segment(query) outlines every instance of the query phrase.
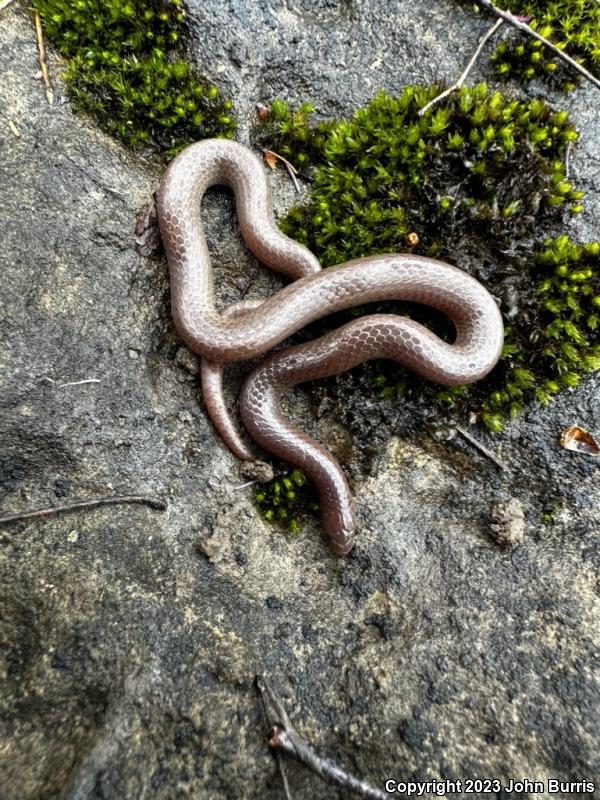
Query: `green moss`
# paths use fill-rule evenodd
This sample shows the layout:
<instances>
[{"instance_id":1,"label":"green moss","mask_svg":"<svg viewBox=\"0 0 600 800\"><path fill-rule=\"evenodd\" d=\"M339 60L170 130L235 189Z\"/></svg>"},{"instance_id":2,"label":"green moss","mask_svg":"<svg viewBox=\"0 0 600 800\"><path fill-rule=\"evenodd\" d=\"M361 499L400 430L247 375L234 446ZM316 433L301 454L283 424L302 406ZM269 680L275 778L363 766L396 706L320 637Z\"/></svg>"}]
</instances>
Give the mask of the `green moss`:
<instances>
[{"instance_id":1,"label":"green moss","mask_svg":"<svg viewBox=\"0 0 600 800\"><path fill-rule=\"evenodd\" d=\"M527 312L530 318L527 326L512 325L508 327L503 357L500 369L494 380L496 384L483 406L483 419L494 431L501 427L503 416L508 412L513 415L518 414L526 403L533 401L547 403L562 389L576 386L584 373L600 369L600 348L597 332L600 322L600 242L578 245L563 235L553 239L547 239L531 264L532 276L535 282L535 297L529 297Z\"/></svg>"},{"instance_id":2,"label":"green moss","mask_svg":"<svg viewBox=\"0 0 600 800\"><path fill-rule=\"evenodd\" d=\"M595 0L507 0L503 7L519 15L531 16L530 26L593 73L600 73L600 4ZM511 31L498 46L492 58L497 72L501 77L513 77L525 82L536 76L548 75L559 81L565 89L573 89L578 78L577 74L539 42Z\"/></svg>"},{"instance_id":3,"label":"green moss","mask_svg":"<svg viewBox=\"0 0 600 800\"><path fill-rule=\"evenodd\" d=\"M429 386L387 361L362 367L381 399L392 399L414 393L449 411L477 413L491 430L499 430L505 417L516 414L531 400L547 402L559 389L575 385L582 372L598 368L598 352L592 341L599 269L595 243L579 247L564 237L534 245L539 230L559 222L564 212L579 213L583 194L565 177L564 148L578 137L565 111L554 111L541 100L517 101L481 85L464 89L421 117L418 110L440 91L438 87L409 86L398 98L382 93L348 120L313 123L308 105L293 113L281 102L274 104L260 135L262 142L297 164L314 166L311 197L305 204L292 208L280 225L290 235L309 246L325 266L376 253L404 251L416 231L419 243L412 251L446 259L474 273L502 302L508 332L501 365L483 383L443 390ZM396 312L409 313L444 336L452 334L445 322L429 310L396 306ZM550 271L555 258L570 277L561 280Z\"/></svg>"},{"instance_id":4,"label":"green moss","mask_svg":"<svg viewBox=\"0 0 600 800\"><path fill-rule=\"evenodd\" d=\"M184 14L179 0L34 0L34 7L40 13L48 38L69 61L65 77L73 104L77 109L93 116L103 129L132 147L149 147L173 153L192 141L213 136L231 136L235 128L231 115L231 102L184 60L180 42L184 31Z\"/></svg>"},{"instance_id":5,"label":"green moss","mask_svg":"<svg viewBox=\"0 0 600 800\"><path fill-rule=\"evenodd\" d=\"M294 208L282 223L284 230L310 247L326 266L371 253L399 250L407 234L415 229L421 237L421 248L435 253L445 248L447 242L464 233L497 245L531 229L554 208L577 205L582 196L566 179L562 157L566 143L578 138L565 112L554 112L540 100L522 102L489 92L485 84L462 90L444 104L419 118L418 110L440 90L436 87L408 87L398 98L381 93L350 120L311 124L307 105L294 113L278 102L267 119L261 140L297 165L314 164L315 170L311 203Z\"/></svg>"},{"instance_id":6,"label":"green moss","mask_svg":"<svg viewBox=\"0 0 600 800\"><path fill-rule=\"evenodd\" d=\"M294 535L299 531L301 517L308 513L314 513L318 511L318 499L311 485L301 471L297 469L292 469L283 473L268 483L263 485L255 491L254 500L259 509L261 514L266 520L277 523Z\"/></svg>"}]
</instances>

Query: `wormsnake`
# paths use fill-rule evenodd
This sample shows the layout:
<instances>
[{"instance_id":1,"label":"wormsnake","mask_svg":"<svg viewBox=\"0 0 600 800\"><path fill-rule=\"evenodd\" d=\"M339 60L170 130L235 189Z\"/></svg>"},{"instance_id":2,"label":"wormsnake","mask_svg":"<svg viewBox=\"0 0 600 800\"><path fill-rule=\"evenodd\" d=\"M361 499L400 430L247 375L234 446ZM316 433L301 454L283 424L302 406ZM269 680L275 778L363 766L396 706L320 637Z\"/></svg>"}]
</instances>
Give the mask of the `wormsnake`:
<instances>
[{"instance_id":1,"label":"wormsnake","mask_svg":"<svg viewBox=\"0 0 600 800\"><path fill-rule=\"evenodd\" d=\"M503 325L496 302L481 284L461 270L434 259L407 254L384 254L354 260L322 271L319 262L308 249L281 233L274 221L269 183L261 162L249 149L229 140L203 140L183 150L168 167L156 195L159 224L170 273L172 314L178 331L185 343L203 357L203 388L209 414L229 447L243 459L254 458L239 436L222 400L219 365L260 356L312 321L335 312L372 301L401 300L417 302L446 313L456 327L456 340L450 345L418 323L402 316L379 314L362 317L314 341L277 352L254 369L245 382L240 399L241 420L254 440L270 453L303 469L319 492L322 524L335 553L346 554L352 548L356 524L353 500L341 467L325 448L295 426L284 416L279 403L282 392L298 383L339 373L373 358L391 358L428 380L445 385L469 384L482 378L496 365L503 344ZM266 300L241 302L222 313L215 308L212 267L200 215L202 195L213 185L228 185L234 192L242 236L253 254L267 266L295 280Z\"/></svg>"}]
</instances>

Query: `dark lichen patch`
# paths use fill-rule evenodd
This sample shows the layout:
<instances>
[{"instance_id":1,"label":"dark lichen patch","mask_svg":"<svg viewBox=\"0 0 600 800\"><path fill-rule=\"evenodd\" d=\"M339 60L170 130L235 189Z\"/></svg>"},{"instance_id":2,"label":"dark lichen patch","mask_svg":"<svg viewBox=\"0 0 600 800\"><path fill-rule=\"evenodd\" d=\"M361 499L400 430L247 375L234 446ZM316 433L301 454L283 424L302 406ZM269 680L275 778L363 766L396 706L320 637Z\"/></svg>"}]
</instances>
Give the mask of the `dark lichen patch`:
<instances>
[{"instance_id":1,"label":"dark lichen patch","mask_svg":"<svg viewBox=\"0 0 600 800\"><path fill-rule=\"evenodd\" d=\"M254 494L254 500L262 515L267 521L278 523L292 534L296 536L299 531L301 518L308 513L314 513L318 511L318 499L314 490L304 474L298 469L291 469L280 474L273 480L261 486Z\"/></svg>"},{"instance_id":2,"label":"dark lichen patch","mask_svg":"<svg viewBox=\"0 0 600 800\"><path fill-rule=\"evenodd\" d=\"M580 247L563 237L536 246L537 233L560 222L565 211L579 213L583 195L565 176L564 149L578 137L565 111L554 111L541 100L518 101L480 85L462 90L421 117L418 111L439 91L438 87L409 86L398 98L381 93L350 119L313 123L307 103L294 112L279 100L272 105L259 138L301 168L314 167L312 193L307 203L294 207L280 223L285 231L311 248L325 266L376 253L406 251L408 242L418 241L410 251L443 258L473 272L501 302L508 333L500 367L477 386L438 390L386 361L360 367L361 383L369 383L383 400L417 396L454 413L475 412L491 430L500 430L504 416L517 414L531 399L546 402L561 388L575 385L582 372L597 368L597 357L585 319L595 325L594 301L598 271L595 243ZM444 336L452 331L427 310L395 305L394 311L411 314ZM562 259L559 268L575 278L550 280L548 270L553 258Z\"/></svg>"},{"instance_id":3,"label":"dark lichen patch","mask_svg":"<svg viewBox=\"0 0 600 800\"><path fill-rule=\"evenodd\" d=\"M64 75L74 107L96 119L102 128L131 147L164 150L170 155L196 139L218 136L231 137L235 128L231 113L231 101L223 98L218 90L184 59L181 41L185 31L181 0L108 0L34 0L34 8L40 13L48 38L69 61Z\"/></svg>"},{"instance_id":4,"label":"dark lichen patch","mask_svg":"<svg viewBox=\"0 0 600 800\"><path fill-rule=\"evenodd\" d=\"M593 73L597 74L600 70L600 4L595 0L513 0L502 7L517 14L532 18L528 24L541 35L576 60ZM553 82L568 90L574 89L578 75L538 40L517 35L512 30L495 50L492 60L498 75L505 78L515 78L521 81L528 81L535 77L551 76Z\"/></svg>"}]
</instances>

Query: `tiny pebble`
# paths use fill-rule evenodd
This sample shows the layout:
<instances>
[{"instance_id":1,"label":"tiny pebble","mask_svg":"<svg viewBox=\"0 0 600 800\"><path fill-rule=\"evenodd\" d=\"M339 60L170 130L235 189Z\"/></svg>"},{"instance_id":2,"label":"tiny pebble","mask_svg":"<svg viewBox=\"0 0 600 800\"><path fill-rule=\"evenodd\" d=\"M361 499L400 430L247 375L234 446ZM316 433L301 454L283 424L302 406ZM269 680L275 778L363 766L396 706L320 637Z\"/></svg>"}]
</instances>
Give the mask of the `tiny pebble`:
<instances>
[{"instance_id":1,"label":"tiny pebble","mask_svg":"<svg viewBox=\"0 0 600 800\"><path fill-rule=\"evenodd\" d=\"M525 530L525 519L522 505L518 499L511 498L507 500L496 500L493 504L490 511L491 520L488 533L494 542L503 548L513 548L517 546L523 541Z\"/></svg>"}]
</instances>

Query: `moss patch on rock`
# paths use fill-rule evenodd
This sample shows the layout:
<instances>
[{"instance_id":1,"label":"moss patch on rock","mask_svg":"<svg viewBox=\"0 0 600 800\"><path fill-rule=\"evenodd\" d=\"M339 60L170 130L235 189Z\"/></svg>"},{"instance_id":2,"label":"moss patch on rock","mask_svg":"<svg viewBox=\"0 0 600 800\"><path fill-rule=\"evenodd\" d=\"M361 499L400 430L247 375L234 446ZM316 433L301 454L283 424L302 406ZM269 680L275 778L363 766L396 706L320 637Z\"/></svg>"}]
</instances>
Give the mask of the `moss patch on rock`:
<instances>
[{"instance_id":1,"label":"moss patch on rock","mask_svg":"<svg viewBox=\"0 0 600 800\"><path fill-rule=\"evenodd\" d=\"M566 212L579 213L583 194L566 178L564 162L565 147L578 137L565 111L554 111L541 100L518 101L480 85L462 90L421 116L418 111L439 92L439 87L409 86L398 98L382 93L349 119L313 123L311 106L305 104L293 112L282 101L273 103L258 138L302 169L313 166L311 195L307 203L294 207L280 224L287 233L307 245L326 266L377 253L407 251L443 258L466 269L482 281L501 302L507 328L506 344L500 366L485 380L473 386L441 390L425 383L389 362L375 362L362 368L381 397L388 400L413 392L457 414L474 413L493 431L500 430L504 418L518 413L531 399L546 402L562 388L574 386L584 372L598 368L598 348L593 342L600 269L596 243L579 246L565 237L545 241L541 232L554 230ZM428 310L396 306L397 312L408 313L433 327L440 335L451 335L451 330Z\"/></svg>"},{"instance_id":2,"label":"moss patch on rock","mask_svg":"<svg viewBox=\"0 0 600 800\"><path fill-rule=\"evenodd\" d=\"M516 14L532 17L529 25L543 36L595 74L600 73L600 4L595 0L509 0L502 7ZM512 32L499 44L492 57L498 75L527 81L537 76L552 76L554 82L558 81L565 89L570 90L574 88L578 79L577 75L547 48L537 41Z\"/></svg>"},{"instance_id":3,"label":"moss patch on rock","mask_svg":"<svg viewBox=\"0 0 600 800\"><path fill-rule=\"evenodd\" d=\"M292 469L284 472L254 492L254 500L264 518L270 522L277 523L294 535L299 531L299 518L306 513L316 513L319 507L316 493L304 474L298 469Z\"/></svg>"},{"instance_id":4,"label":"moss patch on rock","mask_svg":"<svg viewBox=\"0 0 600 800\"><path fill-rule=\"evenodd\" d=\"M535 401L547 404L561 389L576 387L583 373L600 369L600 345L596 331L600 322L600 242L579 245L564 234L554 239L547 239L531 262L531 276L535 282L535 294L528 293L522 307L525 325L516 320L507 326L503 358L495 380L499 387L492 390L483 405L482 416L489 428L500 431L506 410L513 416L521 412L525 404Z\"/></svg>"},{"instance_id":5,"label":"moss patch on rock","mask_svg":"<svg viewBox=\"0 0 600 800\"><path fill-rule=\"evenodd\" d=\"M196 139L218 136L232 137L235 127L231 114L231 101L222 97L219 91L183 58L184 14L180 0L34 0L34 8L40 13L48 38L69 61L64 77L75 108L94 117L103 129L133 148L149 148L166 151L170 155Z\"/></svg>"}]
</instances>

